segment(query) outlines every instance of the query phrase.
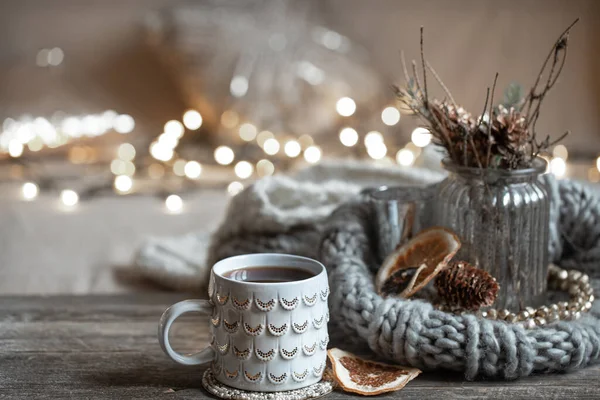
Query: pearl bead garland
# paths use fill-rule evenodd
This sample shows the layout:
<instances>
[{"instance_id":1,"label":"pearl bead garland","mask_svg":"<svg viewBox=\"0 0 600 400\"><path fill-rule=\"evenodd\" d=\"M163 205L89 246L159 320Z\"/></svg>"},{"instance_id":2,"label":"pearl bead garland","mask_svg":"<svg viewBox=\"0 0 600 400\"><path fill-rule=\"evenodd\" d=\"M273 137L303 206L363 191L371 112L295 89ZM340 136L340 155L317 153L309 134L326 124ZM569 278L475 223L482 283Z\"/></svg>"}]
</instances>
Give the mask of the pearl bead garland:
<instances>
[{"instance_id":1,"label":"pearl bead garland","mask_svg":"<svg viewBox=\"0 0 600 400\"><path fill-rule=\"evenodd\" d=\"M526 329L531 329L542 326L561 320L576 320L580 318L582 314L589 311L595 298L593 289L589 282L589 276L577 270L564 270L554 265L550 265L548 279L548 288L552 290L557 290L568 292L570 299L568 302L558 302L554 304L542 306L536 309L528 307L521 311L516 313L510 311L506 309L492 309L477 312L478 316L492 320L500 320L521 325ZM467 311L454 309L446 305L442 305L438 308L443 311L456 312L463 314L469 313Z\"/></svg>"}]
</instances>

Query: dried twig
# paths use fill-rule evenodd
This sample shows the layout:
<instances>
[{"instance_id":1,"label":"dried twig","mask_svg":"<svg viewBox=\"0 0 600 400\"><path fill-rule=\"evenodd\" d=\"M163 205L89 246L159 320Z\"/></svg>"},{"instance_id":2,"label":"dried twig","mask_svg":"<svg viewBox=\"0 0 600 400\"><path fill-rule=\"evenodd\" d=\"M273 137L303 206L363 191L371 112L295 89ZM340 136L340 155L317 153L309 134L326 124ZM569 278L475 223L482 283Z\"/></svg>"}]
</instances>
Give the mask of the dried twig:
<instances>
[{"instance_id":1,"label":"dried twig","mask_svg":"<svg viewBox=\"0 0 600 400\"><path fill-rule=\"evenodd\" d=\"M427 62L426 61L426 65L438 83L442 88L454 106L454 107L458 108L457 104L454 99L451 93L432 66Z\"/></svg>"},{"instance_id":2,"label":"dried twig","mask_svg":"<svg viewBox=\"0 0 600 400\"><path fill-rule=\"evenodd\" d=\"M403 51L400 52L402 67L403 67L403 71L406 83L408 83L410 80L405 60L404 53Z\"/></svg>"},{"instance_id":3,"label":"dried twig","mask_svg":"<svg viewBox=\"0 0 600 400\"><path fill-rule=\"evenodd\" d=\"M499 74L496 73L493 84L491 94L491 98L490 102L488 126L487 135L488 143L486 159L486 164L489 168L490 163L491 153L492 141L493 143L491 132L493 113L492 114L493 106L494 96L497 80Z\"/></svg>"},{"instance_id":4,"label":"dried twig","mask_svg":"<svg viewBox=\"0 0 600 400\"><path fill-rule=\"evenodd\" d=\"M495 167L510 169L529 167L539 153L563 139L567 133L551 142L549 136L538 144L535 131L542 103L548 92L556 83L565 64L569 32L577 20L561 34L548 55L534 84L529 91L525 101L519 101L520 95L505 108L494 109L494 100L498 74L496 73L492 87L487 89L483 111L479 121L474 120L472 116L459 106L449 90L435 70L425 59L424 50L424 28L420 32L420 64L422 71L418 71L417 62L412 61L412 77L407 68L403 53L401 53L403 71L407 84L406 89L394 88L397 98L410 110L424 121L438 144L446 149L449 157L453 162L470 167L489 168ZM428 90L427 69L431 73L444 91L446 96L442 102L432 99ZM482 130L482 125L487 110L488 117L487 128ZM547 70L549 74L542 85L541 81ZM423 74L421 82L420 72Z\"/></svg>"},{"instance_id":5,"label":"dried twig","mask_svg":"<svg viewBox=\"0 0 600 400\"><path fill-rule=\"evenodd\" d=\"M424 30L423 26L421 26L420 31L420 45L421 59L424 85L425 105L429 104L428 103L427 77L425 64L424 51Z\"/></svg>"}]
</instances>

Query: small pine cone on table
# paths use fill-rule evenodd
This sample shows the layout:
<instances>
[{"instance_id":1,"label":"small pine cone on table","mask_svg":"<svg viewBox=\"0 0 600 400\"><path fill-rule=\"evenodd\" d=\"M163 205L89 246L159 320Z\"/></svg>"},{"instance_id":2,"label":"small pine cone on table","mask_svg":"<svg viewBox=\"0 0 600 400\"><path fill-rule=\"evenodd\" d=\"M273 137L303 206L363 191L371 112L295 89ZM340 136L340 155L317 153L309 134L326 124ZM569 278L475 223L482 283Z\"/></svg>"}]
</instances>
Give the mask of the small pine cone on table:
<instances>
[{"instance_id":1,"label":"small pine cone on table","mask_svg":"<svg viewBox=\"0 0 600 400\"><path fill-rule=\"evenodd\" d=\"M439 295L448 305L465 309L475 311L482 307L492 306L498 294L499 286L494 278L488 273L463 261L457 261L449 264L447 268L440 272L435 281L435 286Z\"/></svg>"}]
</instances>

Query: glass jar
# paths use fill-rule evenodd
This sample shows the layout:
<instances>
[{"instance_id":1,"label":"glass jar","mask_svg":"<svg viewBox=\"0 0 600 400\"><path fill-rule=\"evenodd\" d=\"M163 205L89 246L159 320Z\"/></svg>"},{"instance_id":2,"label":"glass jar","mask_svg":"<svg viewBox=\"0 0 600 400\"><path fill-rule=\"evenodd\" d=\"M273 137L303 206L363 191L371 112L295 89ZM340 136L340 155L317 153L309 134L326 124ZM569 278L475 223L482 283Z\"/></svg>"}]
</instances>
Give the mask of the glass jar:
<instances>
[{"instance_id":1,"label":"glass jar","mask_svg":"<svg viewBox=\"0 0 600 400\"><path fill-rule=\"evenodd\" d=\"M534 307L542 305L546 299L548 262L549 218L549 196L544 183L537 178L546 171L547 162L539 157L534 162L532 168L515 170L485 169L459 166L447 159L441 163L449 173L448 177L438 185L434 208L434 219L437 225L448 227L457 233L463 244L455 259L467 261L485 270L495 277L500 288L494 308L505 308L513 312L520 311L529 306Z\"/></svg>"}]
</instances>

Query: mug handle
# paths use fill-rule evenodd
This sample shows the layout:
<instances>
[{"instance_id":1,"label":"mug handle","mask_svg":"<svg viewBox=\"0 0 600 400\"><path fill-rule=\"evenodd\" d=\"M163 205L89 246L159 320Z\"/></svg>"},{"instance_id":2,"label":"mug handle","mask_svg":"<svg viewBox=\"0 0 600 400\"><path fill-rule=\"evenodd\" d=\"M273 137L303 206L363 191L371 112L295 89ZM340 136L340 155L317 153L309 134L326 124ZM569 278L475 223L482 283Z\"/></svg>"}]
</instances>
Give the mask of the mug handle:
<instances>
[{"instance_id":1,"label":"mug handle","mask_svg":"<svg viewBox=\"0 0 600 400\"><path fill-rule=\"evenodd\" d=\"M198 312L205 315L212 315L213 304L206 300L184 300L173 305L164 311L160 319L158 330L158 339L163 350L169 357L180 364L189 365L195 365L204 364L213 360L215 354L213 349L209 346L196 353L188 355L183 355L173 350L169 341L169 333L172 323L180 316L186 313L193 312Z\"/></svg>"}]
</instances>

